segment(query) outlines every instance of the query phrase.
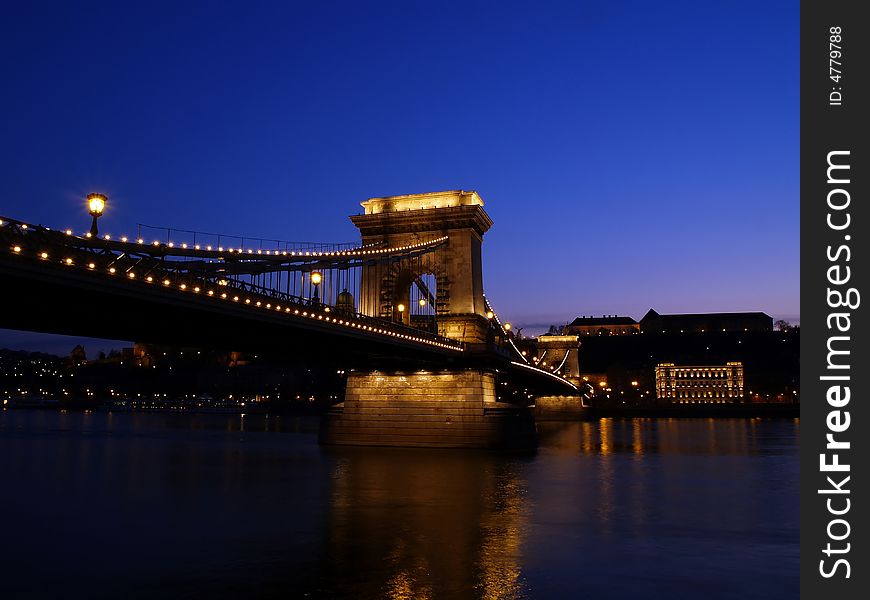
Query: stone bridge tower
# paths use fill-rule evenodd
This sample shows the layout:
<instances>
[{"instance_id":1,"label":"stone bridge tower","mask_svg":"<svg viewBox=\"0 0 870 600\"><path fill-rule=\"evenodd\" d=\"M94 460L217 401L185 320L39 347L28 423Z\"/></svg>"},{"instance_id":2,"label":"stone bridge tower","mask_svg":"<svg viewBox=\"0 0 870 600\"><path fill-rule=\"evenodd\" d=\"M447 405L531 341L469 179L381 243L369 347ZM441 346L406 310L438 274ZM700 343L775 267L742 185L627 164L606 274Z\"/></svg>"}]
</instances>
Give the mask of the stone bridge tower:
<instances>
[{"instance_id":1,"label":"stone bridge tower","mask_svg":"<svg viewBox=\"0 0 870 600\"><path fill-rule=\"evenodd\" d=\"M476 192L450 191L369 199L362 203L364 214L350 217L360 231L363 244L377 244L389 247L401 247L446 237L446 241L429 252L398 258L387 266L376 261L363 267L359 291L359 311L365 314L416 326L408 311L397 310L400 303L410 309L411 288L421 289L428 310L434 308L434 319L439 334L474 345L485 343L490 326L483 291L481 260L482 238L493 223L483 209L483 202ZM344 402L332 408L320 432L323 443L359 445L483 448L505 447L530 449L536 442L534 419L523 397L515 403L498 402L496 370L487 367L445 362L436 372L420 369L394 371L386 367L369 371L355 370L347 374Z\"/></svg>"},{"instance_id":2,"label":"stone bridge tower","mask_svg":"<svg viewBox=\"0 0 870 600\"><path fill-rule=\"evenodd\" d=\"M362 202L364 214L351 217L352 222L359 228L363 244L381 244L392 247L408 245L447 236L447 244L435 250L426 261L403 260L385 269L380 267L363 267L360 289L360 313L407 322L408 315L396 311L400 303L407 307L410 289L420 275L433 275L436 289L434 296L436 320L439 335L474 344L485 342L488 325L483 290L481 247L483 236L493 223L483 208L483 201L475 191L449 191L376 198Z\"/></svg>"}]
</instances>

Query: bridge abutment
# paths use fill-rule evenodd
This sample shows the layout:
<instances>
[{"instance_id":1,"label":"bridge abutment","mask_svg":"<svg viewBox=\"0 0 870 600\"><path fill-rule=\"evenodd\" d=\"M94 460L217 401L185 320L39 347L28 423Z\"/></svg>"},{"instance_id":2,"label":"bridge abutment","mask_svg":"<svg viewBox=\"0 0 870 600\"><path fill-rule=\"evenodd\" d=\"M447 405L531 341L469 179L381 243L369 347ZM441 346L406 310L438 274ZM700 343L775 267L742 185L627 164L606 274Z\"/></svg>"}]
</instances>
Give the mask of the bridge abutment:
<instances>
[{"instance_id":1,"label":"bridge abutment","mask_svg":"<svg viewBox=\"0 0 870 600\"><path fill-rule=\"evenodd\" d=\"M497 402L495 373L475 369L434 371L417 371L412 373L354 372L349 374L344 403L333 408L325 418L321 431L321 442L327 444L412 447L530 449L536 446L537 440L533 416L528 408Z\"/></svg>"}]
</instances>

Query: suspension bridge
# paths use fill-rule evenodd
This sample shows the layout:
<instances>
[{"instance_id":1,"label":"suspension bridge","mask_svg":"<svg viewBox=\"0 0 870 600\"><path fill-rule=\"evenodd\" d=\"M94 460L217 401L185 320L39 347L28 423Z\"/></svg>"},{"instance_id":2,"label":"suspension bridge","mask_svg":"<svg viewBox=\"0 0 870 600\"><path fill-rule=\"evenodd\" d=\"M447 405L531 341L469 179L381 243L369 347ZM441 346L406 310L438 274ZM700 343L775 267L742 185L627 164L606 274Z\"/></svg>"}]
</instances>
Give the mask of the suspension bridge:
<instances>
[{"instance_id":1,"label":"suspension bridge","mask_svg":"<svg viewBox=\"0 0 870 600\"><path fill-rule=\"evenodd\" d=\"M349 370L345 400L332 409L321 434L326 443L419 446L528 446L534 439L534 423L528 408L540 396L575 396L578 389L556 368L539 368L515 347L509 325L499 318L483 291L481 256L483 237L492 224L477 192L450 191L370 199L362 203L364 213L350 217L361 233L359 244L296 243L138 226L134 237L97 232L97 210L90 232L50 228L6 217L0 218L0 277L3 281L0 326L4 328L166 344L278 353L290 360L302 356L333 363Z\"/></svg>"}]
</instances>

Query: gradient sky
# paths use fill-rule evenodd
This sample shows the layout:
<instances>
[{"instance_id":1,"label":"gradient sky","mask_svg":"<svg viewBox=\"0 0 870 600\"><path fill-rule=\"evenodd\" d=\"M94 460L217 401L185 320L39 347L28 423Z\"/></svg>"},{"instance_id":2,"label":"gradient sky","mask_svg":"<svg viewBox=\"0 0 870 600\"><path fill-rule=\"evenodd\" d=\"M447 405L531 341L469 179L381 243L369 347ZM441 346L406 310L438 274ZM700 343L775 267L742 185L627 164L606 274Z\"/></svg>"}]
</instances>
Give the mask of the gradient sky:
<instances>
[{"instance_id":1,"label":"gradient sky","mask_svg":"<svg viewBox=\"0 0 870 600\"><path fill-rule=\"evenodd\" d=\"M451 189L477 189L495 223L484 243L485 288L501 314L534 330L533 324L562 323L580 314L644 314L651 306L662 312L763 310L777 317L799 320L799 2L586 2L517 4L502 2L289 3L5 2L1 19L0 161L5 189L0 214L56 227L88 228L82 197L99 190L111 198L100 229L118 234L134 232L138 223L292 240L353 241L357 232L348 219L367 197Z\"/></svg>"}]
</instances>

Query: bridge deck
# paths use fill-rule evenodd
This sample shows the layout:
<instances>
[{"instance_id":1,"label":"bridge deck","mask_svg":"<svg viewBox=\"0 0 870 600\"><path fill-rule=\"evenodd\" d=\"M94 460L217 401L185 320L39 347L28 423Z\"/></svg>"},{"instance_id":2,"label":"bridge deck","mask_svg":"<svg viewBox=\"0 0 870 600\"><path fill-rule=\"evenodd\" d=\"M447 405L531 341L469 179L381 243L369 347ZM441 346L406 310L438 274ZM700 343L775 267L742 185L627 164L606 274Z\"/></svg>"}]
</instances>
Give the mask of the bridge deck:
<instances>
[{"instance_id":1,"label":"bridge deck","mask_svg":"<svg viewBox=\"0 0 870 600\"><path fill-rule=\"evenodd\" d=\"M388 364L397 369L419 364L482 367L509 373L535 387L564 390L574 387L564 379L524 363L520 353L487 347L472 349L457 341L399 323L328 306L309 298L289 295L234 281L218 271L199 268L206 261L228 264L229 249L178 248L120 240L92 239L4 218L0 220L0 272L4 293L0 295L0 327L114 339L241 350L272 351L344 363ZM360 257L385 258L426 250L444 242L440 238L397 248L362 248L289 257L266 254L269 261L310 263L325 260L354 260ZM195 258L195 265L171 261L170 257ZM256 252L244 252L242 260L262 260L248 258Z\"/></svg>"}]
</instances>

